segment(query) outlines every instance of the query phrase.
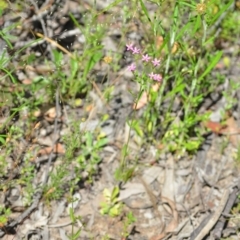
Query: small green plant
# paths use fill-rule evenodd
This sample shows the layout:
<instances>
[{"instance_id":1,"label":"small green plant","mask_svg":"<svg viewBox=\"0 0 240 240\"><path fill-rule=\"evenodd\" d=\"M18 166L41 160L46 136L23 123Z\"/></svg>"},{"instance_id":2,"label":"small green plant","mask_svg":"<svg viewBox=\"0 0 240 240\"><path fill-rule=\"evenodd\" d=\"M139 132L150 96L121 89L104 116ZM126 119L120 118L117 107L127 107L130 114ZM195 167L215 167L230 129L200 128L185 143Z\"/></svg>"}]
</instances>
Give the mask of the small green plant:
<instances>
[{"instance_id":1,"label":"small green plant","mask_svg":"<svg viewBox=\"0 0 240 240\"><path fill-rule=\"evenodd\" d=\"M74 240L79 239L80 233L81 235L81 230L82 230L81 228L79 229L75 232L74 231L73 225L77 220L81 220L81 217L79 216L75 216L73 208L70 208L69 211L69 215L72 222L72 232L70 236L69 235L69 239Z\"/></svg>"},{"instance_id":2,"label":"small green plant","mask_svg":"<svg viewBox=\"0 0 240 240\"><path fill-rule=\"evenodd\" d=\"M82 144L81 143L81 148L79 154L76 159L76 160L78 164L78 168L82 171L86 172L91 183L92 180L92 176L96 173L97 167L97 166L101 161L102 160L99 154L102 148L107 144L108 140L107 138L101 138L94 140L94 135L90 132L86 132L83 136L81 140Z\"/></svg>"},{"instance_id":3,"label":"small green plant","mask_svg":"<svg viewBox=\"0 0 240 240\"><path fill-rule=\"evenodd\" d=\"M104 215L108 215L112 217L116 217L116 216L120 215L122 208L122 204L118 199L119 191L119 187L114 187L111 192L110 190L105 188L103 192L103 195L105 199L105 201L100 203L101 208L100 213Z\"/></svg>"},{"instance_id":4,"label":"small green plant","mask_svg":"<svg viewBox=\"0 0 240 240\"><path fill-rule=\"evenodd\" d=\"M240 145L238 145L237 150L235 154L235 159L238 164L240 163Z\"/></svg>"},{"instance_id":5,"label":"small green plant","mask_svg":"<svg viewBox=\"0 0 240 240\"><path fill-rule=\"evenodd\" d=\"M149 37L147 41L139 44L134 44L130 42L126 44L126 51L132 56L133 61L127 68L128 71L132 72L134 79L138 84L139 88L139 92L134 91L136 102L135 106L142 102L142 96L145 96L143 107L145 107L141 119L137 114L133 114L129 122L130 129L135 131L137 135L144 139L140 144L151 142L157 146L161 145L161 151L176 153L178 157L188 154L193 154L197 151L204 140L204 131L200 123L206 121L209 117L209 112L198 112L206 97L215 90L216 87L223 82L223 78L218 74L216 78L212 73L215 67L222 57L223 52L215 49L213 53L210 48L214 48L215 30L214 25L223 13L227 11L232 3L223 4L217 0L207 1L202 1L201 3L180 1L173 2L172 8L173 12L169 12L169 26L164 25L162 21L158 21L157 14L161 15L161 9L165 7L165 1L159 2L155 18L150 17L145 3L142 0L138 2L142 11L140 18L148 24L147 32L149 36L154 36L154 38ZM124 182L128 180L132 174L134 168L126 162L129 153L128 142L123 146L122 153L122 159L119 167L115 173L116 179ZM184 14L188 16L184 25L181 19ZM230 109L234 103L229 100ZM161 37L161 43L155 41ZM142 107L136 107L135 113Z\"/></svg>"},{"instance_id":6,"label":"small green plant","mask_svg":"<svg viewBox=\"0 0 240 240\"><path fill-rule=\"evenodd\" d=\"M3 227L4 227L4 226L8 221L9 217L11 214L11 209L9 208L4 208L4 207L0 205L0 228Z\"/></svg>"},{"instance_id":7,"label":"small green plant","mask_svg":"<svg viewBox=\"0 0 240 240\"><path fill-rule=\"evenodd\" d=\"M65 192L64 187L66 188L67 186L68 185L64 186L63 181L64 183L64 178L68 175L67 164L62 164L62 165L55 168L54 171L50 173L50 183L44 187L44 192L43 196L46 201L49 202L52 200L56 200L61 198Z\"/></svg>"},{"instance_id":8,"label":"small green plant","mask_svg":"<svg viewBox=\"0 0 240 240\"><path fill-rule=\"evenodd\" d=\"M87 181L91 184L93 181L93 177L98 171L98 165L102 160L100 153L105 145L108 143L108 139L105 137L95 137L99 134L97 131L93 133L88 131L84 132L84 130L80 130L80 125L83 122L77 121L71 124L70 128L71 134L67 134L63 137L63 141L66 146L65 161L69 164L74 164L74 170L76 174L75 183L77 184L80 180Z\"/></svg>"},{"instance_id":9,"label":"small green plant","mask_svg":"<svg viewBox=\"0 0 240 240\"><path fill-rule=\"evenodd\" d=\"M124 239L128 237L129 235L129 226L137 221L136 220L136 219L131 211L129 212L128 212L123 222L123 226L122 237L124 237Z\"/></svg>"}]
</instances>

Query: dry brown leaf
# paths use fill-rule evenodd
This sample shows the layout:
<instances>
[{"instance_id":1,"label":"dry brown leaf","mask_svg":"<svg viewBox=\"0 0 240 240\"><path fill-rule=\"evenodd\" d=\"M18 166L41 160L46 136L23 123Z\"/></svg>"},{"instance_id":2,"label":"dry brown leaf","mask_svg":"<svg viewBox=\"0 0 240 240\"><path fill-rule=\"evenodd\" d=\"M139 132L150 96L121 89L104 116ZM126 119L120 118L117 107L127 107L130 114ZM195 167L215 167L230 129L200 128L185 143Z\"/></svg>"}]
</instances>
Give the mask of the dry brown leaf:
<instances>
[{"instance_id":1,"label":"dry brown leaf","mask_svg":"<svg viewBox=\"0 0 240 240\"><path fill-rule=\"evenodd\" d=\"M172 215L173 217L171 221L166 228L165 231L167 233L173 232L178 225L178 214L175 203L169 199L165 197L162 197L163 202L166 202L170 207L172 211Z\"/></svg>"},{"instance_id":2,"label":"dry brown leaf","mask_svg":"<svg viewBox=\"0 0 240 240\"><path fill-rule=\"evenodd\" d=\"M133 109L137 110L145 106L148 101L148 97L146 92L143 92L143 93L138 102L136 103L134 103L133 108Z\"/></svg>"},{"instance_id":3,"label":"dry brown leaf","mask_svg":"<svg viewBox=\"0 0 240 240\"><path fill-rule=\"evenodd\" d=\"M41 110L39 109L38 109L34 111L33 114L34 117L39 118L42 114Z\"/></svg>"},{"instance_id":4,"label":"dry brown leaf","mask_svg":"<svg viewBox=\"0 0 240 240\"><path fill-rule=\"evenodd\" d=\"M51 153L53 150L53 153L64 154L65 152L64 146L60 143L57 143L53 148L51 147L46 147L39 150L37 155L39 156L43 155L47 155Z\"/></svg>"},{"instance_id":5,"label":"dry brown leaf","mask_svg":"<svg viewBox=\"0 0 240 240\"><path fill-rule=\"evenodd\" d=\"M50 108L47 112L45 112L44 116L45 120L47 120L49 122L53 122L57 116L57 114L56 107L54 107ZM62 116L61 115L58 119L58 121L64 121L64 117Z\"/></svg>"},{"instance_id":6,"label":"dry brown leaf","mask_svg":"<svg viewBox=\"0 0 240 240\"><path fill-rule=\"evenodd\" d=\"M163 36L159 35L161 36L157 36L156 39L155 43L156 41L156 48L159 49L161 48L164 43L164 39ZM171 53L174 54L178 51L179 47L179 43L178 42L174 42L172 46ZM163 50L165 53L166 51L165 49L165 51Z\"/></svg>"},{"instance_id":7,"label":"dry brown leaf","mask_svg":"<svg viewBox=\"0 0 240 240\"><path fill-rule=\"evenodd\" d=\"M213 132L218 134L229 135L229 139L231 143L232 143L234 147L238 147L240 143L240 129L237 124L234 118L233 117L229 117L226 121L224 125L220 123L216 122L209 121L204 123L204 126L211 130Z\"/></svg>"},{"instance_id":8,"label":"dry brown leaf","mask_svg":"<svg viewBox=\"0 0 240 240\"><path fill-rule=\"evenodd\" d=\"M164 38L161 36L157 36L156 39L156 48L158 49L162 46L164 42Z\"/></svg>"},{"instance_id":9,"label":"dry brown leaf","mask_svg":"<svg viewBox=\"0 0 240 240\"><path fill-rule=\"evenodd\" d=\"M144 92L143 93L137 103L135 103L134 102L133 109L137 110L143 107L147 104L148 100L148 95L146 91ZM161 84L162 83L157 83L152 86L152 91L157 92Z\"/></svg>"},{"instance_id":10,"label":"dry brown leaf","mask_svg":"<svg viewBox=\"0 0 240 240\"><path fill-rule=\"evenodd\" d=\"M232 117L231 117L226 120L226 128L222 129L220 132L220 134L224 134L229 135L229 139L230 141L233 145L233 146L237 148L240 144L240 129L237 124L234 118Z\"/></svg>"},{"instance_id":11,"label":"dry brown leaf","mask_svg":"<svg viewBox=\"0 0 240 240\"><path fill-rule=\"evenodd\" d=\"M160 234L151 238L150 240L160 240L164 238L167 234L168 233L175 232L173 231L177 228L179 219L178 218L178 214L175 203L171 200L165 197L162 197L162 199L163 203L167 203L171 209L172 211L172 215L173 217L171 221L166 227L163 233Z\"/></svg>"},{"instance_id":12,"label":"dry brown leaf","mask_svg":"<svg viewBox=\"0 0 240 240\"><path fill-rule=\"evenodd\" d=\"M178 42L174 42L173 47L172 45L171 53L173 54L177 53L177 52L179 49L179 43Z\"/></svg>"},{"instance_id":13,"label":"dry brown leaf","mask_svg":"<svg viewBox=\"0 0 240 240\"><path fill-rule=\"evenodd\" d=\"M25 79L21 82L25 85L29 85L32 84L32 80L31 80L27 78Z\"/></svg>"},{"instance_id":14,"label":"dry brown leaf","mask_svg":"<svg viewBox=\"0 0 240 240\"><path fill-rule=\"evenodd\" d=\"M224 125L218 122L214 122L209 120L209 121L203 123L204 126L209 129L214 133L220 134L222 129L226 128L226 125Z\"/></svg>"},{"instance_id":15,"label":"dry brown leaf","mask_svg":"<svg viewBox=\"0 0 240 240\"><path fill-rule=\"evenodd\" d=\"M33 129L39 129L41 125L41 122L37 122L34 126Z\"/></svg>"},{"instance_id":16,"label":"dry brown leaf","mask_svg":"<svg viewBox=\"0 0 240 240\"><path fill-rule=\"evenodd\" d=\"M90 104L86 106L85 110L88 112L92 111L94 107L94 105L92 104Z\"/></svg>"},{"instance_id":17,"label":"dry brown leaf","mask_svg":"<svg viewBox=\"0 0 240 240\"><path fill-rule=\"evenodd\" d=\"M46 112L45 112L44 116L46 119L47 120L51 119L52 120L57 116L56 109L57 108L53 107L51 108Z\"/></svg>"}]
</instances>

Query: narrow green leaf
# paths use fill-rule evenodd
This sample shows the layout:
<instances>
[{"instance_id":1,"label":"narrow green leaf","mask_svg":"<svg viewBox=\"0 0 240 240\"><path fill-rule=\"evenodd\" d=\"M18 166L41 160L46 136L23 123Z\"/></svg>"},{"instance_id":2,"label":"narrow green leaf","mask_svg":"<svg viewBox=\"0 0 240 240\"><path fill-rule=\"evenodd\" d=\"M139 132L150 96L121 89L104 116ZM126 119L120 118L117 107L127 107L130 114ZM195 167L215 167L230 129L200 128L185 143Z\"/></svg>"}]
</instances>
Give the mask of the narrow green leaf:
<instances>
[{"instance_id":1,"label":"narrow green leaf","mask_svg":"<svg viewBox=\"0 0 240 240\"><path fill-rule=\"evenodd\" d=\"M5 144L6 142L6 136L4 135L0 135L0 142L1 144Z\"/></svg>"},{"instance_id":2,"label":"narrow green leaf","mask_svg":"<svg viewBox=\"0 0 240 240\"><path fill-rule=\"evenodd\" d=\"M71 77L74 78L78 70L79 65L77 61L76 60L72 58L70 61L71 71Z\"/></svg>"},{"instance_id":3,"label":"narrow green leaf","mask_svg":"<svg viewBox=\"0 0 240 240\"><path fill-rule=\"evenodd\" d=\"M189 7L193 9L195 9L195 5L193 4L187 3L189 2L179 1L179 3L180 5L184 5Z\"/></svg>"},{"instance_id":4,"label":"narrow green leaf","mask_svg":"<svg viewBox=\"0 0 240 240\"><path fill-rule=\"evenodd\" d=\"M125 156L123 157L127 156L128 152L128 145L126 144L124 144L123 148L122 146L122 151L121 151L123 156Z\"/></svg>"},{"instance_id":5,"label":"narrow green leaf","mask_svg":"<svg viewBox=\"0 0 240 240\"><path fill-rule=\"evenodd\" d=\"M100 61L103 56L103 53L99 51L98 51L94 53L90 58L84 70L83 78L85 79L87 76L87 75L92 69L98 61Z\"/></svg>"},{"instance_id":6,"label":"narrow green leaf","mask_svg":"<svg viewBox=\"0 0 240 240\"><path fill-rule=\"evenodd\" d=\"M108 10L113 8L115 6L121 2L123 1L121 0L117 0L107 6L106 8L102 9L100 13L97 14L100 14L104 12L107 12Z\"/></svg>"},{"instance_id":7,"label":"narrow green leaf","mask_svg":"<svg viewBox=\"0 0 240 240\"><path fill-rule=\"evenodd\" d=\"M79 231L78 229L76 233L74 233L73 238L74 239L79 239L80 234L82 229L80 227Z\"/></svg>"},{"instance_id":8,"label":"narrow green leaf","mask_svg":"<svg viewBox=\"0 0 240 240\"><path fill-rule=\"evenodd\" d=\"M111 195L111 202L115 201L113 200L116 199L119 193L119 187L117 186L113 188Z\"/></svg>"},{"instance_id":9,"label":"narrow green leaf","mask_svg":"<svg viewBox=\"0 0 240 240\"><path fill-rule=\"evenodd\" d=\"M71 221L74 222L75 220L73 209L71 206L69 209L69 213Z\"/></svg>"},{"instance_id":10,"label":"narrow green leaf","mask_svg":"<svg viewBox=\"0 0 240 240\"><path fill-rule=\"evenodd\" d=\"M197 32L200 27L201 23L201 18L199 14L196 19L196 20L192 34L193 35Z\"/></svg>"},{"instance_id":11,"label":"narrow green leaf","mask_svg":"<svg viewBox=\"0 0 240 240\"><path fill-rule=\"evenodd\" d=\"M222 55L222 51L219 51L215 56L212 60L211 58L211 62L207 68L204 72L199 78L199 82L200 81L214 68L219 61Z\"/></svg>"},{"instance_id":12,"label":"narrow green leaf","mask_svg":"<svg viewBox=\"0 0 240 240\"><path fill-rule=\"evenodd\" d=\"M211 37L203 43L203 46L207 45L209 42L211 44L214 40L215 39L215 35Z\"/></svg>"},{"instance_id":13,"label":"narrow green leaf","mask_svg":"<svg viewBox=\"0 0 240 240\"><path fill-rule=\"evenodd\" d=\"M186 32L187 31L192 28L191 26L193 23L189 21L186 25L182 27L180 31L179 30L177 37L176 35L176 40L181 39L181 38Z\"/></svg>"},{"instance_id":14,"label":"narrow green leaf","mask_svg":"<svg viewBox=\"0 0 240 240\"><path fill-rule=\"evenodd\" d=\"M185 83L181 83L183 82L179 83L179 85L177 85L177 86L173 88L171 92L168 92L167 96L171 96L171 97L175 95L180 92L182 92L185 88Z\"/></svg>"},{"instance_id":15,"label":"narrow green leaf","mask_svg":"<svg viewBox=\"0 0 240 240\"><path fill-rule=\"evenodd\" d=\"M101 138L103 139L99 139L95 145L94 148L97 149L101 148L107 144L108 143L108 139L106 138Z\"/></svg>"},{"instance_id":16,"label":"narrow green leaf","mask_svg":"<svg viewBox=\"0 0 240 240\"><path fill-rule=\"evenodd\" d=\"M148 11L145 5L142 0L140 0L140 4L143 11L145 15L150 23L153 29L153 25L150 17L148 13Z\"/></svg>"}]
</instances>

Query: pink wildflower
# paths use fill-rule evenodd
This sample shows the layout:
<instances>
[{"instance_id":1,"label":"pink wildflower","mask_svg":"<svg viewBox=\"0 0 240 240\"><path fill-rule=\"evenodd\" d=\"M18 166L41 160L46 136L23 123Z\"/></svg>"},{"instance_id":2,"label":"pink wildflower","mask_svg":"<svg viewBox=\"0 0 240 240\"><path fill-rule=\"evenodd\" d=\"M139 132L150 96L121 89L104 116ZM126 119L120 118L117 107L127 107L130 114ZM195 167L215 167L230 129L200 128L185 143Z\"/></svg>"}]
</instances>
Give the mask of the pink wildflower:
<instances>
[{"instance_id":1,"label":"pink wildflower","mask_svg":"<svg viewBox=\"0 0 240 240\"><path fill-rule=\"evenodd\" d=\"M160 82L162 80L162 76L160 74L156 74L152 73L148 75L150 79Z\"/></svg>"},{"instance_id":2,"label":"pink wildflower","mask_svg":"<svg viewBox=\"0 0 240 240\"><path fill-rule=\"evenodd\" d=\"M142 55L142 61L149 62L149 60L152 58L148 56L148 54L144 55Z\"/></svg>"},{"instance_id":3,"label":"pink wildflower","mask_svg":"<svg viewBox=\"0 0 240 240\"><path fill-rule=\"evenodd\" d=\"M127 50L128 51L133 51L133 43L129 43L131 44L126 44Z\"/></svg>"},{"instance_id":4,"label":"pink wildflower","mask_svg":"<svg viewBox=\"0 0 240 240\"><path fill-rule=\"evenodd\" d=\"M132 51L133 54L139 54L140 53L140 49L136 47L134 47Z\"/></svg>"},{"instance_id":5,"label":"pink wildflower","mask_svg":"<svg viewBox=\"0 0 240 240\"><path fill-rule=\"evenodd\" d=\"M150 79L152 79L153 80L155 76L155 75L152 71L152 73L148 75Z\"/></svg>"},{"instance_id":6,"label":"pink wildflower","mask_svg":"<svg viewBox=\"0 0 240 240\"><path fill-rule=\"evenodd\" d=\"M162 76L159 74L154 74L153 80L160 82L162 80Z\"/></svg>"},{"instance_id":7,"label":"pink wildflower","mask_svg":"<svg viewBox=\"0 0 240 240\"><path fill-rule=\"evenodd\" d=\"M127 67L128 70L132 72L134 72L136 70L136 66L133 62L131 65Z\"/></svg>"},{"instance_id":8,"label":"pink wildflower","mask_svg":"<svg viewBox=\"0 0 240 240\"><path fill-rule=\"evenodd\" d=\"M154 66L155 67L160 65L160 60L159 60L155 58L152 62Z\"/></svg>"}]
</instances>

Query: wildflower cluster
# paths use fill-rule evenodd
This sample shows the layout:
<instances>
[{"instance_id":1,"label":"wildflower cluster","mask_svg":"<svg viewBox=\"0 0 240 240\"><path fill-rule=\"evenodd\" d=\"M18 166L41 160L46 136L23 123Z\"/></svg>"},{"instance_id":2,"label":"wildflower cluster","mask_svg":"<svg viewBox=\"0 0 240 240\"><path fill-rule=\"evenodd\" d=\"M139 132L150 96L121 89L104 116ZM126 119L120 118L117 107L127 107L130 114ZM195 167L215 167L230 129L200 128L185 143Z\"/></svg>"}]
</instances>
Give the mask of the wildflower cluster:
<instances>
[{"instance_id":1,"label":"wildflower cluster","mask_svg":"<svg viewBox=\"0 0 240 240\"><path fill-rule=\"evenodd\" d=\"M150 63L154 66L152 67L156 67L160 66L160 60L156 58L154 59L153 59L147 54L142 54L140 49L136 47L135 48L131 42L130 44L126 44L126 50L132 52L132 54L141 54L142 58L141 61L143 62ZM160 82L162 80L162 76L160 74L156 74L152 72L153 73L148 74L148 77L153 80ZM136 69L136 64L134 63L132 63L127 69L132 72L134 72Z\"/></svg>"}]
</instances>

